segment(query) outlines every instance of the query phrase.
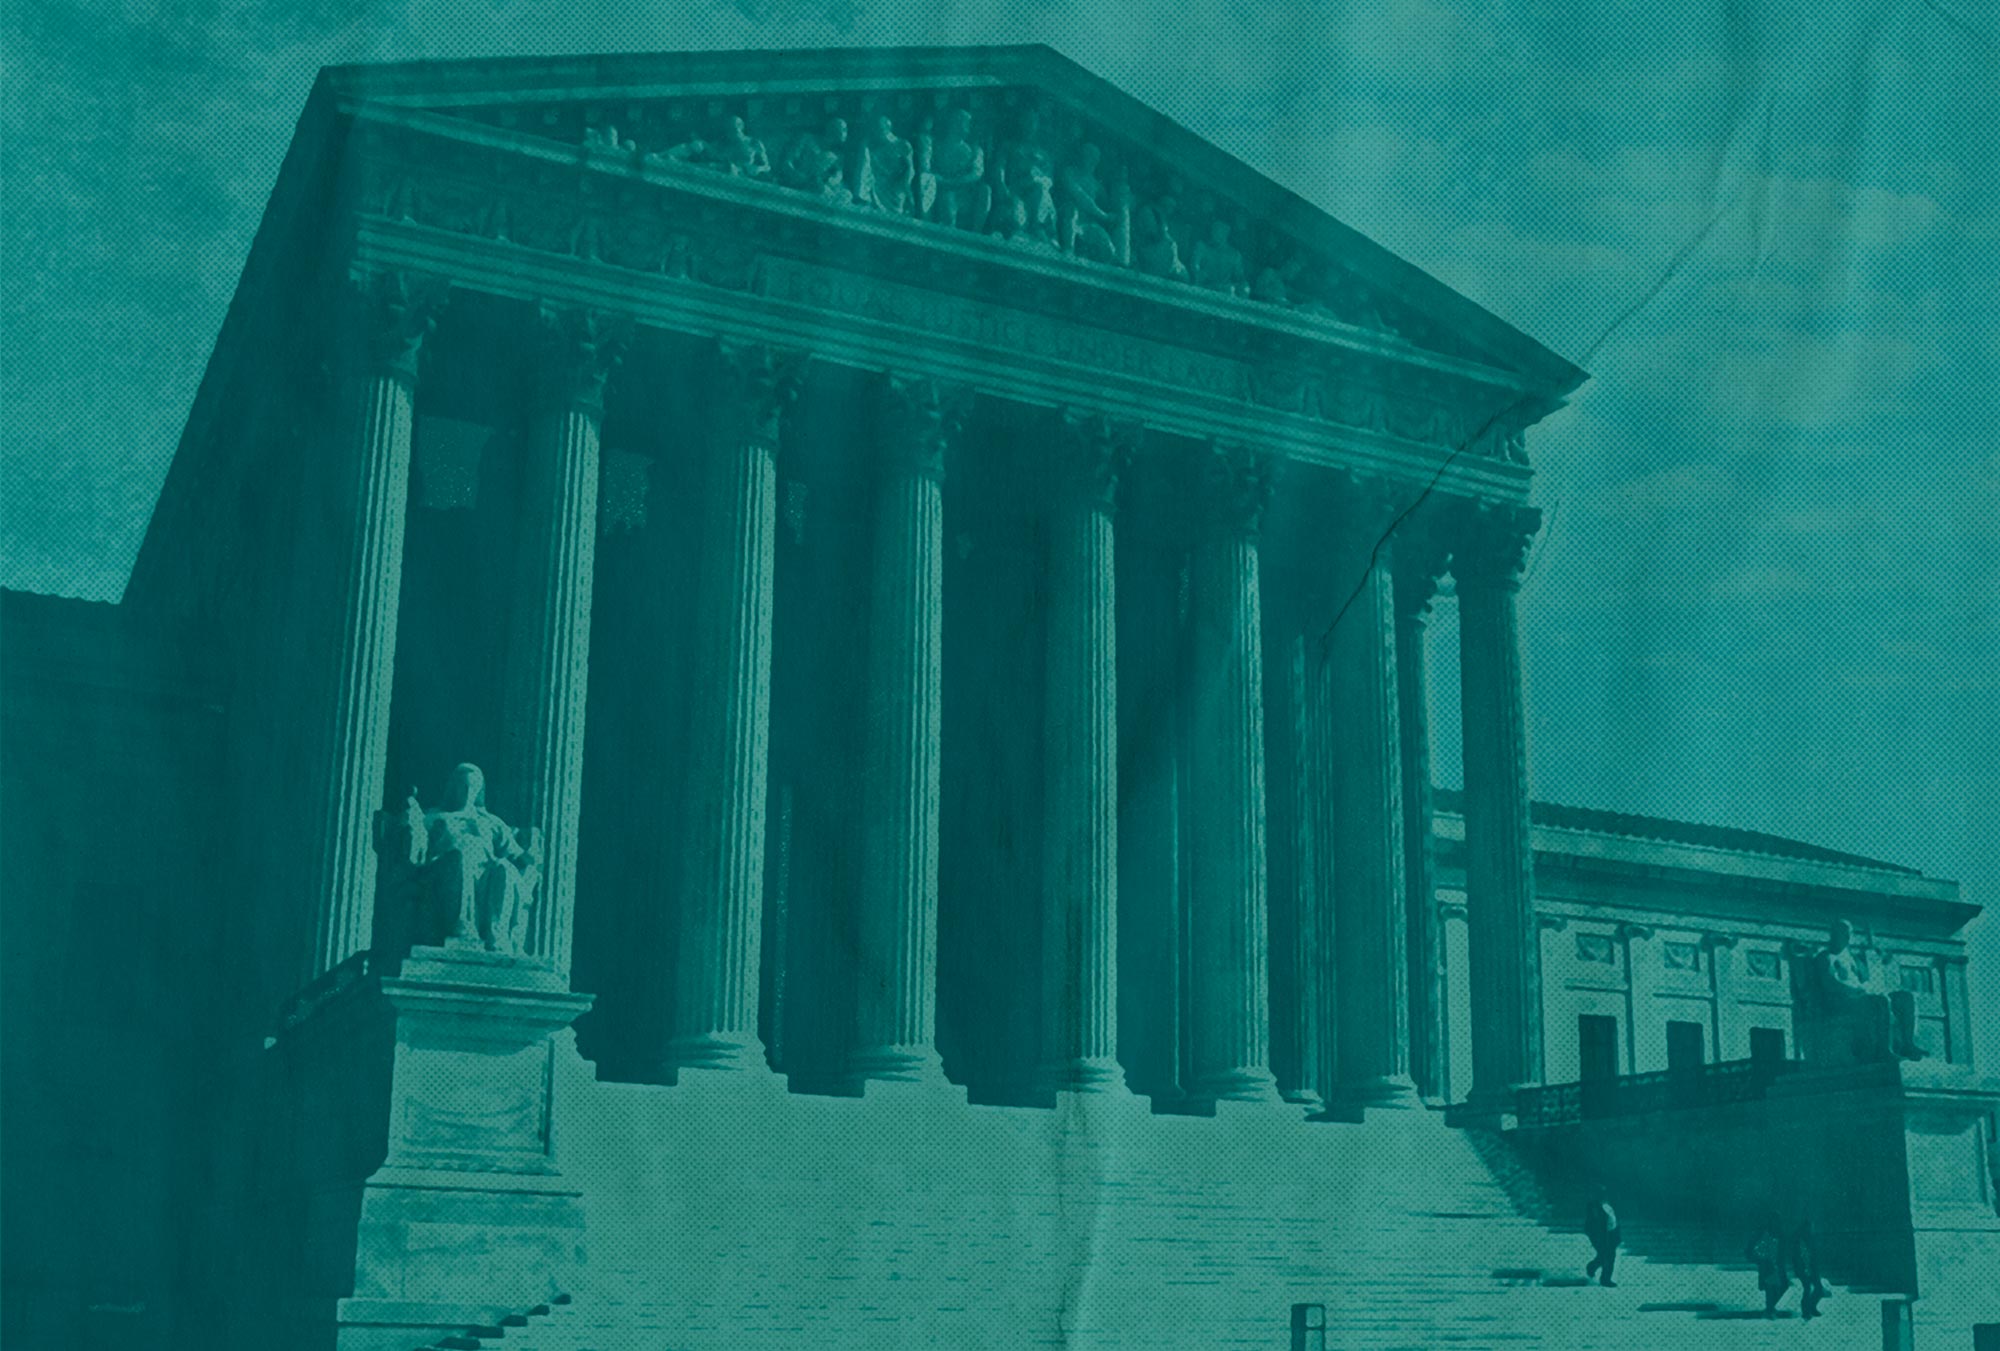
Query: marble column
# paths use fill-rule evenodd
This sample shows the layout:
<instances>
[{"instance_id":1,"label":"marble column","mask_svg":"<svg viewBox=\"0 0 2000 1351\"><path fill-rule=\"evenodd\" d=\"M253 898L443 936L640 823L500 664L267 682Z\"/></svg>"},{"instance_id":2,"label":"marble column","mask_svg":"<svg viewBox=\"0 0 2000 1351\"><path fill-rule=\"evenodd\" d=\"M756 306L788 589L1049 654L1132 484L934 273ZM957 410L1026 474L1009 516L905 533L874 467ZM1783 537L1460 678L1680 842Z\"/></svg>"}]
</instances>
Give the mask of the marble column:
<instances>
[{"instance_id":1,"label":"marble column","mask_svg":"<svg viewBox=\"0 0 2000 1351\"><path fill-rule=\"evenodd\" d=\"M1400 736L1406 936L1409 973L1408 986L1410 1071L1418 1092L1428 1103L1445 1101L1445 1022L1443 1002L1444 953L1442 927L1435 899L1434 822L1426 642L1427 621L1443 560L1424 536L1397 540L1395 564L1395 642Z\"/></svg>"},{"instance_id":2,"label":"marble column","mask_svg":"<svg viewBox=\"0 0 2000 1351\"><path fill-rule=\"evenodd\" d=\"M1713 1002L1711 1062L1717 1062L1737 1058L1730 1053L1738 1040L1737 1031L1741 1019L1734 970L1738 938L1730 934L1708 934L1703 937L1701 945L1706 957ZM1747 1044L1742 1055L1749 1056Z\"/></svg>"},{"instance_id":3,"label":"marble column","mask_svg":"<svg viewBox=\"0 0 2000 1351\"><path fill-rule=\"evenodd\" d=\"M866 664L863 858L859 932L856 1035L849 1067L855 1078L943 1083L942 1065L935 1044L941 758L943 487L945 450L955 427L959 400L930 380L890 377L881 392Z\"/></svg>"},{"instance_id":4,"label":"marble column","mask_svg":"<svg viewBox=\"0 0 2000 1351\"><path fill-rule=\"evenodd\" d=\"M1339 941L1335 954L1339 1000L1338 1098L1343 1106L1407 1107L1418 1104L1409 1064L1408 968L1401 745L1393 584L1389 560L1379 556L1367 564L1333 632L1331 653L1339 714L1336 875ZM1355 527L1364 536L1378 531L1377 511L1367 510Z\"/></svg>"},{"instance_id":5,"label":"marble column","mask_svg":"<svg viewBox=\"0 0 2000 1351\"><path fill-rule=\"evenodd\" d=\"M695 655L677 972L669 1061L680 1068L763 1069L767 1063L758 1030L764 899L777 499L777 465L783 405L795 386L799 362L759 345L724 344L717 353L708 394L714 413L706 432L706 466L696 614Z\"/></svg>"},{"instance_id":6,"label":"marble column","mask_svg":"<svg viewBox=\"0 0 2000 1351\"><path fill-rule=\"evenodd\" d=\"M318 832L313 875L315 925L306 978L312 979L372 945L376 881L373 818L383 801L419 354L447 288L436 281L392 272L370 275L347 294L345 316L359 332L336 334L341 357L355 362L336 379L341 433L331 448L331 497L336 522L332 566L341 587L331 649L324 654L331 677L319 750L320 777L314 819Z\"/></svg>"},{"instance_id":7,"label":"marble column","mask_svg":"<svg viewBox=\"0 0 2000 1351\"><path fill-rule=\"evenodd\" d=\"M1262 649L1258 537L1273 465L1266 455L1240 447L1214 446L1204 451L1204 525L1192 562L1192 680L1189 733L1192 894L1189 937L1191 1092L1197 1098L1277 1102L1276 1082L1269 1065L1269 997Z\"/></svg>"},{"instance_id":8,"label":"marble column","mask_svg":"<svg viewBox=\"0 0 2000 1351\"><path fill-rule=\"evenodd\" d=\"M1290 738L1292 754L1288 824L1293 941L1285 959L1290 968L1294 999L1286 1012L1296 1061L1296 1083L1279 1083L1286 1100L1314 1109L1323 1107L1335 1081L1337 1064L1334 894L1335 874L1334 750L1328 664L1322 639L1323 622L1339 601L1316 596L1322 602L1305 610L1286 646L1288 699L1283 734Z\"/></svg>"},{"instance_id":9,"label":"marble column","mask_svg":"<svg viewBox=\"0 0 2000 1351\"><path fill-rule=\"evenodd\" d=\"M503 720L508 764L496 787L524 824L541 831L544 853L538 895L529 917L527 950L567 979L572 945L599 481L600 438L605 382L626 338L624 323L598 312L544 307L539 313L535 391L521 482L516 584L508 648Z\"/></svg>"},{"instance_id":10,"label":"marble column","mask_svg":"<svg viewBox=\"0 0 2000 1351\"><path fill-rule=\"evenodd\" d=\"M1461 525L1452 563L1459 597L1469 957L1472 992L1473 1103L1491 1112L1511 1111L1512 1090L1542 1078L1539 947L1535 919L1525 714L1516 606L1521 571L1540 513L1527 510L1507 512L1480 509Z\"/></svg>"},{"instance_id":11,"label":"marble column","mask_svg":"<svg viewBox=\"0 0 2000 1351\"><path fill-rule=\"evenodd\" d=\"M1116 652L1115 505L1117 478L1128 452L1129 432L1097 415L1063 415L1047 517L1048 585L1044 743L1041 1076L1047 1088L1085 1092L1120 1091L1125 1079L1117 1057L1117 967L1118 777Z\"/></svg>"}]
</instances>

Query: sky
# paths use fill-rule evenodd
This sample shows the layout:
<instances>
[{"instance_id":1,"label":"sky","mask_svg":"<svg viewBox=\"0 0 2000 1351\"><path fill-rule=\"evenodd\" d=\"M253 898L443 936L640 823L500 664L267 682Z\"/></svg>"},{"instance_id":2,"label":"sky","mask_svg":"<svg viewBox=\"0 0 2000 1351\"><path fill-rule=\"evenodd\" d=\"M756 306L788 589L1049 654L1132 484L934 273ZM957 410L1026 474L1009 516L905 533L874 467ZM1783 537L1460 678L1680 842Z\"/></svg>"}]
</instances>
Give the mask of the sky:
<instances>
[{"instance_id":1,"label":"sky","mask_svg":"<svg viewBox=\"0 0 2000 1351\"><path fill-rule=\"evenodd\" d=\"M1521 595L1534 791L1548 800L1770 831L1917 867L1962 882L1967 900L2000 906L2000 187L2000 18L1974 0L1488 2L1123 0L997 5L755 0L709 6L459 0L244 3L239 0L6 0L0 118L0 585L104 600L118 597L301 106L320 65L347 61L713 48L1048 42L1591 370L1592 382L1530 436L1545 527ZM2000 915L1972 930L1981 1061L2000 1055ZM1450 716L1440 716L1439 779L1458 774Z\"/></svg>"}]
</instances>

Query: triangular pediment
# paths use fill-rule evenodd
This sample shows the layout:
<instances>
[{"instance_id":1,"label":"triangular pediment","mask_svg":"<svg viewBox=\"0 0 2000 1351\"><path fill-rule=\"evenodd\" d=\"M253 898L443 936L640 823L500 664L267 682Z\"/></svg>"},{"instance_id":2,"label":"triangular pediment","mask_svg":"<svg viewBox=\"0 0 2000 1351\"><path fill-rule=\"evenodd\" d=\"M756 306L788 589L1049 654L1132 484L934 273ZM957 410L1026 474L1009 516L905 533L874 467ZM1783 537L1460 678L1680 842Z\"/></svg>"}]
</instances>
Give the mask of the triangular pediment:
<instances>
[{"instance_id":1,"label":"triangular pediment","mask_svg":"<svg viewBox=\"0 0 2000 1351\"><path fill-rule=\"evenodd\" d=\"M1372 333L1420 349L1509 371L1552 403L1583 380L1583 372L1470 301L1154 110L1044 47L693 53L577 59L477 61L341 68L328 75L341 100L473 122L494 133L572 147L584 158L672 175L728 175L844 209L897 216L935 228L1001 238L1028 250L1124 270Z\"/></svg>"}]
</instances>

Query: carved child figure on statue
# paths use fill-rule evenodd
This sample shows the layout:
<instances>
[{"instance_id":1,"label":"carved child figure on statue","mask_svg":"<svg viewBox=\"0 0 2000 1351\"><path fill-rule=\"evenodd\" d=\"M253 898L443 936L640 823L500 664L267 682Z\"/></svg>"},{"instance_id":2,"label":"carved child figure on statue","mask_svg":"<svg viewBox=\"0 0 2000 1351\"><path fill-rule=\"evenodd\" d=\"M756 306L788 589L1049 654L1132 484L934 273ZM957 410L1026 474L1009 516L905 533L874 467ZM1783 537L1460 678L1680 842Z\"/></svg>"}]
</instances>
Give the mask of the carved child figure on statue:
<instances>
[{"instance_id":1,"label":"carved child figure on statue","mask_svg":"<svg viewBox=\"0 0 2000 1351\"><path fill-rule=\"evenodd\" d=\"M413 791L406 808L411 865L421 870L421 901L426 919L418 924L418 940L462 945L475 944L504 955L523 954L527 922L540 875L542 844L539 829L516 830L485 807L485 777L477 765L461 764L453 770L440 809L424 812Z\"/></svg>"}]
</instances>

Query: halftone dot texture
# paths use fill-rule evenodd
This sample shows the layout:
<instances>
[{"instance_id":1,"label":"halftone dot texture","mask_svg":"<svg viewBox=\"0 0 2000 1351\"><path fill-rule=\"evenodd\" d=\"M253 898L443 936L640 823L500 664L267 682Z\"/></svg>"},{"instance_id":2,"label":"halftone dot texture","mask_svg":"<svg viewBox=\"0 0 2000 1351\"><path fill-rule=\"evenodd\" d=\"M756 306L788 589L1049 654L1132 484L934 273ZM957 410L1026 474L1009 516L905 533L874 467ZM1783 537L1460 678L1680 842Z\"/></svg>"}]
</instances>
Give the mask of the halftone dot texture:
<instances>
[{"instance_id":1,"label":"halftone dot texture","mask_svg":"<svg viewBox=\"0 0 2000 1351\"><path fill-rule=\"evenodd\" d=\"M1993 18L1965 5L1512 7L1424 0L1371 3L803 4L539 6L490 0L419 4L126 6L86 3L9 6L0 236L0 584L108 602L120 596L306 93L323 64L535 54L1046 42L1589 369L1593 379L1528 438L1544 520L1519 598L1533 790L1552 802L1768 832L1957 879L1975 904L2000 899L2000 442L2000 100ZM1316 1127L1228 1110L1214 1119L977 1106L875 1091L866 1099L577 1082L559 1136L563 1162L591 1190L594 1293L668 1321L660 1346L1181 1345L1191 1325L1215 1329L1203 1344L1278 1345L1289 1303L1329 1304L1329 1345L1362 1347L1504 1332L1571 1347L1766 1346L1788 1334L1640 1304L1753 1306L1750 1277L1698 1261L1630 1265L1619 1292L1497 1282L1495 1271L1582 1268L1582 1239L1549 1233L1527 1183L1479 1141L1422 1114ZM1457 606L1447 592L1428 637L1434 777L1460 784ZM995 996L984 1044L1033 1041L1035 998L992 974L1035 970L1030 946L944 972ZM1988 1055L2000 1007L2000 947L1989 919L1971 929L1974 1021ZM675 952L657 916L658 986L605 992L607 1006L665 1018ZM1873 1300L1835 1298L1822 1342L1857 1346L1876 1324ZM1009 775L1036 726L975 723L974 733ZM830 952L854 951L849 915L817 935ZM1467 1010L1454 1007L1450 1041L1461 1062ZM1027 639L1033 606L1001 614ZM795 1029L824 1047L846 1026ZM218 497L216 529L241 527Z\"/></svg>"}]
</instances>

